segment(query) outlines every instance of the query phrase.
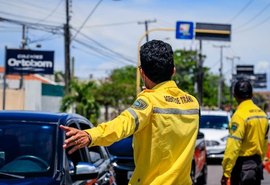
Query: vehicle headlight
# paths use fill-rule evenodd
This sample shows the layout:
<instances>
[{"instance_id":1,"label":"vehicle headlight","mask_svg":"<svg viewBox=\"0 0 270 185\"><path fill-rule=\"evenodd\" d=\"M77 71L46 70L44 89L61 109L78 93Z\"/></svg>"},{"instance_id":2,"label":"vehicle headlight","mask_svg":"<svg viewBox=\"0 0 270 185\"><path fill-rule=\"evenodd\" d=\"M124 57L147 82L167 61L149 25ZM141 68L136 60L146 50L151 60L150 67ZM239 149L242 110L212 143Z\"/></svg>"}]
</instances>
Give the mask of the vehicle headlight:
<instances>
[{"instance_id":1,"label":"vehicle headlight","mask_svg":"<svg viewBox=\"0 0 270 185\"><path fill-rule=\"evenodd\" d=\"M206 146L218 146L219 144L219 142L211 140L206 140Z\"/></svg>"}]
</instances>

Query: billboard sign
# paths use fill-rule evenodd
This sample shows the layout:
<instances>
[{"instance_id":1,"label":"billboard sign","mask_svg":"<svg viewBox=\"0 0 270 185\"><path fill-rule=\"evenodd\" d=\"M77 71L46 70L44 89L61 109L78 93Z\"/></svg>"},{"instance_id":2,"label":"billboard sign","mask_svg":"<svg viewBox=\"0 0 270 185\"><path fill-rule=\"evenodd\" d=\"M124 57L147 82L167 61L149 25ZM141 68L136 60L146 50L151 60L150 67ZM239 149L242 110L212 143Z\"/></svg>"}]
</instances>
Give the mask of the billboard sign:
<instances>
[{"instance_id":1,"label":"billboard sign","mask_svg":"<svg viewBox=\"0 0 270 185\"><path fill-rule=\"evenodd\" d=\"M266 73L250 74L241 73L239 74L233 75L233 79L236 80L242 80L244 79L250 81L250 82L254 89L255 88L267 88L267 75Z\"/></svg>"},{"instance_id":2,"label":"billboard sign","mask_svg":"<svg viewBox=\"0 0 270 185\"><path fill-rule=\"evenodd\" d=\"M229 24L221 24L203 23L196 23L195 34L195 38L198 40L205 40L224 41L230 41L231 39L231 25Z\"/></svg>"},{"instance_id":3,"label":"billboard sign","mask_svg":"<svg viewBox=\"0 0 270 185\"><path fill-rule=\"evenodd\" d=\"M5 64L6 74L28 74L32 73L36 74L53 74L54 70L54 51L43 51L31 50L11 49L6 49L6 59Z\"/></svg>"},{"instance_id":4,"label":"billboard sign","mask_svg":"<svg viewBox=\"0 0 270 185\"><path fill-rule=\"evenodd\" d=\"M182 21L178 21L176 24L176 38L179 39L193 39L193 35L194 29L193 30L194 25L193 27L193 22Z\"/></svg>"},{"instance_id":5,"label":"billboard sign","mask_svg":"<svg viewBox=\"0 0 270 185\"><path fill-rule=\"evenodd\" d=\"M237 74L254 74L254 65L237 65L236 68Z\"/></svg>"}]
</instances>

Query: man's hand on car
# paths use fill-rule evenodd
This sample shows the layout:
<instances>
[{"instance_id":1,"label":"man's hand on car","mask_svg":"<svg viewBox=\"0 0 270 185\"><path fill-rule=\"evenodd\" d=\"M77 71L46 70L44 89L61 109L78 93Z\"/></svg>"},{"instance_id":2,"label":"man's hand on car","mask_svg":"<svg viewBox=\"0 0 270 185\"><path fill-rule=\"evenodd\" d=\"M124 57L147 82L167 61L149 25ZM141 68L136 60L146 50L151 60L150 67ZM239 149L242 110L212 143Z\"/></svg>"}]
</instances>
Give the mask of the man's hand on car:
<instances>
[{"instance_id":1,"label":"man's hand on car","mask_svg":"<svg viewBox=\"0 0 270 185\"><path fill-rule=\"evenodd\" d=\"M68 152L70 154L71 154L77 150L84 147L89 145L91 143L91 139L90 135L86 132L82 130L77 129L72 127L68 127L66 126L60 125L60 128L66 132L66 137L67 137L64 142L63 148L67 148L72 147Z\"/></svg>"}]
</instances>

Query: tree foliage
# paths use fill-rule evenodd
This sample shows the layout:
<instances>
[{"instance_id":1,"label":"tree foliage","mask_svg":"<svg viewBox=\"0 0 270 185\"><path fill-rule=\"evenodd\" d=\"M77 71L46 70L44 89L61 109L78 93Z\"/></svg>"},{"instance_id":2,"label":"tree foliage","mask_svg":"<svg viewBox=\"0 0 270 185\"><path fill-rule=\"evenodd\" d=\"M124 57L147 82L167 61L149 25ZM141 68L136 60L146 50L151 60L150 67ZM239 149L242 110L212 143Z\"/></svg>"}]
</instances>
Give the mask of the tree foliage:
<instances>
[{"instance_id":1,"label":"tree foliage","mask_svg":"<svg viewBox=\"0 0 270 185\"><path fill-rule=\"evenodd\" d=\"M63 97L61 106L60 110L63 111L67 111L74 108L76 113L77 113L87 118L94 124L96 124L98 118L100 113L99 112L99 106L96 100L95 101L94 92L96 91L97 87L95 82L94 81L84 82L80 82L76 80L72 80L74 81L71 81L70 86L71 93Z\"/></svg>"},{"instance_id":2,"label":"tree foliage","mask_svg":"<svg viewBox=\"0 0 270 185\"><path fill-rule=\"evenodd\" d=\"M114 85L116 90L117 88L120 93L118 98L118 102L117 106L120 106L119 102L120 103L124 106L130 105L135 100L136 96L136 67L132 66L127 66L119 69L115 69L110 76L111 81Z\"/></svg>"},{"instance_id":3,"label":"tree foliage","mask_svg":"<svg viewBox=\"0 0 270 185\"><path fill-rule=\"evenodd\" d=\"M98 89L96 94L96 98L99 104L104 106L105 108L105 120L109 119L108 118L108 111L109 107L113 107L114 109L118 110L118 114L119 113L124 109L131 104L132 104L136 97L136 68L132 66L127 66L125 67L113 70L109 77L105 80L101 82L101 84Z\"/></svg>"},{"instance_id":4,"label":"tree foliage","mask_svg":"<svg viewBox=\"0 0 270 185\"><path fill-rule=\"evenodd\" d=\"M176 82L179 88L183 90L188 92L198 98L198 92L196 91L196 87L198 71L197 62L199 58L199 54L197 51L185 50L176 50L174 53L174 58L175 62L176 72L175 76L173 78ZM206 67L203 67L203 102L203 106L209 107L213 107L217 106L218 96L218 92L219 76L210 73L210 69ZM224 82L223 85L223 91L222 104L227 104L229 101L229 92L230 94L229 88Z\"/></svg>"},{"instance_id":5,"label":"tree foliage","mask_svg":"<svg viewBox=\"0 0 270 185\"><path fill-rule=\"evenodd\" d=\"M176 69L176 73L173 78L176 82L177 85L183 90L188 92L192 94L195 94L194 85L196 81L197 67L196 68L197 62L197 53L196 51L176 50L174 53L174 60Z\"/></svg>"}]
</instances>

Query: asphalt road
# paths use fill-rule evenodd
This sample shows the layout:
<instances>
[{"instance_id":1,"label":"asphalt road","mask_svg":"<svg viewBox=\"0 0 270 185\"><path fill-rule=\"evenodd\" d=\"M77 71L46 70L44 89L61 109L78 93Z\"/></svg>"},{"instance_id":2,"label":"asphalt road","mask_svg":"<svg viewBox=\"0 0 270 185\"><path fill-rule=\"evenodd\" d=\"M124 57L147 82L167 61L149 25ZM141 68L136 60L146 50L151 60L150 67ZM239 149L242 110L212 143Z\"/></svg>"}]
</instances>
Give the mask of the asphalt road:
<instances>
[{"instance_id":1,"label":"asphalt road","mask_svg":"<svg viewBox=\"0 0 270 185\"><path fill-rule=\"evenodd\" d=\"M222 174L222 168L220 164L209 164L208 167L208 181L207 185L220 185L220 181ZM260 185L270 185L270 175L265 169L264 171L264 180L262 180L262 184Z\"/></svg>"}]
</instances>

